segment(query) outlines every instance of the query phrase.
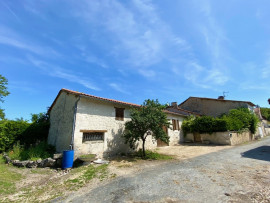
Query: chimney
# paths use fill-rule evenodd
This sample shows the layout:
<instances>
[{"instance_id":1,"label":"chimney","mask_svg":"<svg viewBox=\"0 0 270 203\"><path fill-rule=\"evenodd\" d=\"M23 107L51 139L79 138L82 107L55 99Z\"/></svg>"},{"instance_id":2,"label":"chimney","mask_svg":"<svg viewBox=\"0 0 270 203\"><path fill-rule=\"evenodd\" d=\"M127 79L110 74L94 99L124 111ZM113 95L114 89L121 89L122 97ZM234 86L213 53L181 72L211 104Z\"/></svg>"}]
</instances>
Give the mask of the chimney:
<instances>
[{"instance_id":1,"label":"chimney","mask_svg":"<svg viewBox=\"0 0 270 203\"><path fill-rule=\"evenodd\" d=\"M219 95L218 100L224 100L224 96L220 96Z\"/></svg>"},{"instance_id":2,"label":"chimney","mask_svg":"<svg viewBox=\"0 0 270 203\"><path fill-rule=\"evenodd\" d=\"M177 102L172 102L171 105L172 107L177 108Z\"/></svg>"}]
</instances>

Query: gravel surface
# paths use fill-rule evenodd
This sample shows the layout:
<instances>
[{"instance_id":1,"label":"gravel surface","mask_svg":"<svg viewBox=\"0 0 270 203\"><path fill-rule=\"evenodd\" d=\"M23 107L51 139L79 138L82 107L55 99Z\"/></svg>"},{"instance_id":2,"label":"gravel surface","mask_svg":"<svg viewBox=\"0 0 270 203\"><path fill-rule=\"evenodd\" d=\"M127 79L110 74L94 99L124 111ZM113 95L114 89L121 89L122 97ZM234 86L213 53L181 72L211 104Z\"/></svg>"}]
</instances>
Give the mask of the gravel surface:
<instances>
[{"instance_id":1,"label":"gravel surface","mask_svg":"<svg viewBox=\"0 0 270 203\"><path fill-rule=\"evenodd\" d=\"M227 149L220 151L185 160L166 163L155 167L149 168L138 174L125 177L119 177L107 184L95 188L88 192L78 194L74 193L65 200L65 202L270 202L270 136L260 141Z\"/></svg>"}]
</instances>

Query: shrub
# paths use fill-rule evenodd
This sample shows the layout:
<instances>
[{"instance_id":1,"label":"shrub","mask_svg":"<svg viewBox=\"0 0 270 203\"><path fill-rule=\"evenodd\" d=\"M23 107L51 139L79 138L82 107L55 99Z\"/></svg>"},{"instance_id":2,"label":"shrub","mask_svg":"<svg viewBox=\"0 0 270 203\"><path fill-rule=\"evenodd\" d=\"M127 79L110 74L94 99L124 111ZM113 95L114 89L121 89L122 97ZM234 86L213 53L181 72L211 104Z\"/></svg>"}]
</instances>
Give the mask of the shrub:
<instances>
[{"instance_id":1,"label":"shrub","mask_svg":"<svg viewBox=\"0 0 270 203\"><path fill-rule=\"evenodd\" d=\"M32 114L32 124L29 125L29 126L22 134L19 138L20 142L25 145L28 146L32 145L30 144L35 144L42 141L46 141L48 136L50 124L49 123L49 116L45 113L42 113L38 114Z\"/></svg>"},{"instance_id":2,"label":"shrub","mask_svg":"<svg viewBox=\"0 0 270 203\"><path fill-rule=\"evenodd\" d=\"M24 160L30 160L34 161L40 159L44 159L52 156L55 151L55 149L53 146L49 145L44 141L37 144L34 146L29 147L31 148L26 148L26 147L22 145L18 142L14 145L13 144L13 148L8 152L8 154L11 159Z\"/></svg>"},{"instance_id":3,"label":"shrub","mask_svg":"<svg viewBox=\"0 0 270 203\"><path fill-rule=\"evenodd\" d=\"M260 108L261 112L261 114L266 120L270 121L270 108Z\"/></svg>"},{"instance_id":4,"label":"shrub","mask_svg":"<svg viewBox=\"0 0 270 203\"><path fill-rule=\"evenodd\" d=\"M255 114L251 112L246 108L241 108L237 109L234 109L230 110L228 114L223 114L221 118L216 118L208 116L197 117L195 118L193 117L189 118L183 122L182 127L184 134L189 133L199 132L200 133L211 133L215 132L234 131L240 131L248 129L249 130L253 133L257 132L256 131L257 125L259 121Z\"/></svg>"},{"instance_id":5,"label":"shrub","mask_svg":"<svg viewBox=\"0 0 270 203\"><path fill-rule=\"evenodd\" d=\"M33 114L32 117L32 124L27 121L22 119L12 120L0 120L0 153L9 150L15 143L19 141L22 144L27 146L34 145L42 141L46 141L47 139L48 134L49 130L49 119L48 115L44 113L39 113L41 114Z\"/></svg>"},{"instance_id":6,"label":"shrub","mask_svg":"<svg viewBox=\"0 0 270 203\"><path fill-rule=\"evenodd\" d=\"M28 122L22 119L18 120L1 120L0 123L0 153L9 149L13 146L23 133L30 125Z\"/></svg>"}]
</instances>

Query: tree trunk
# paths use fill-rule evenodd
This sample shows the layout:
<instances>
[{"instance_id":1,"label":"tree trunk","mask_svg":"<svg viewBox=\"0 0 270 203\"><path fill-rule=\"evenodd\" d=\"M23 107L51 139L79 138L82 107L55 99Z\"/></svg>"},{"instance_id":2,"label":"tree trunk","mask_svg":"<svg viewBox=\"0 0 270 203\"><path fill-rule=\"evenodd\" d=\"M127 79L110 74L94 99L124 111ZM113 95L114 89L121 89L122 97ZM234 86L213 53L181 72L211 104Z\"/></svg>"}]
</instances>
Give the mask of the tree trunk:
<instances>
[{"instance_id":1,"label":"tree trunk","mask_svg":"<svg viewBox=\"0 0 270 203\"><path fill-rule=\"evenodd\" d=\"M142 139L143 143L142 144L143 156L145 159L146 154L145 153L145 139Z\"/></svg>"}]
</instances>

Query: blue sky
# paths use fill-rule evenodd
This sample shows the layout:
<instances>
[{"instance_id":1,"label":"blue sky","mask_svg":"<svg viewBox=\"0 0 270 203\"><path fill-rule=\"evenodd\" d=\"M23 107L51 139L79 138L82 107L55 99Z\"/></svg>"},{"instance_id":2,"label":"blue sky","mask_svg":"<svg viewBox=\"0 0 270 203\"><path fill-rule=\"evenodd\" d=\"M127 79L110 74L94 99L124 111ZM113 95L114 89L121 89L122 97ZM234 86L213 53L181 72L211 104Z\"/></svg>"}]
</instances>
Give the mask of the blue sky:
<instances>
[{"instance_id":1,"label":"blue sky","mask_svg":"<svg viewBox=\"0 0 270 203\"><path fill-rule=\"evenodd\" d=\"M180 103L190 96L217 98L224 91L229 92L227 98L233 100L247 100L262 106L269 106L266 101L270 96L270 11L270 1L266 0L255 1L247 0L223 0L215 1L201 0L165 1L161 0L149 1L138 0L128 1L107 0L57 1L53 0L27 1L10 1L0 0L0 73L10 81L8 87L11 94L5 98L5 103L0 104L5 110L7 118L12 119L21 117L29 119L31 113L45 112L52 103L60 89L64 88L104 97L140 104L147 98L158 99L162 103L176 101Z\"/></svg>"}]
</instances>

